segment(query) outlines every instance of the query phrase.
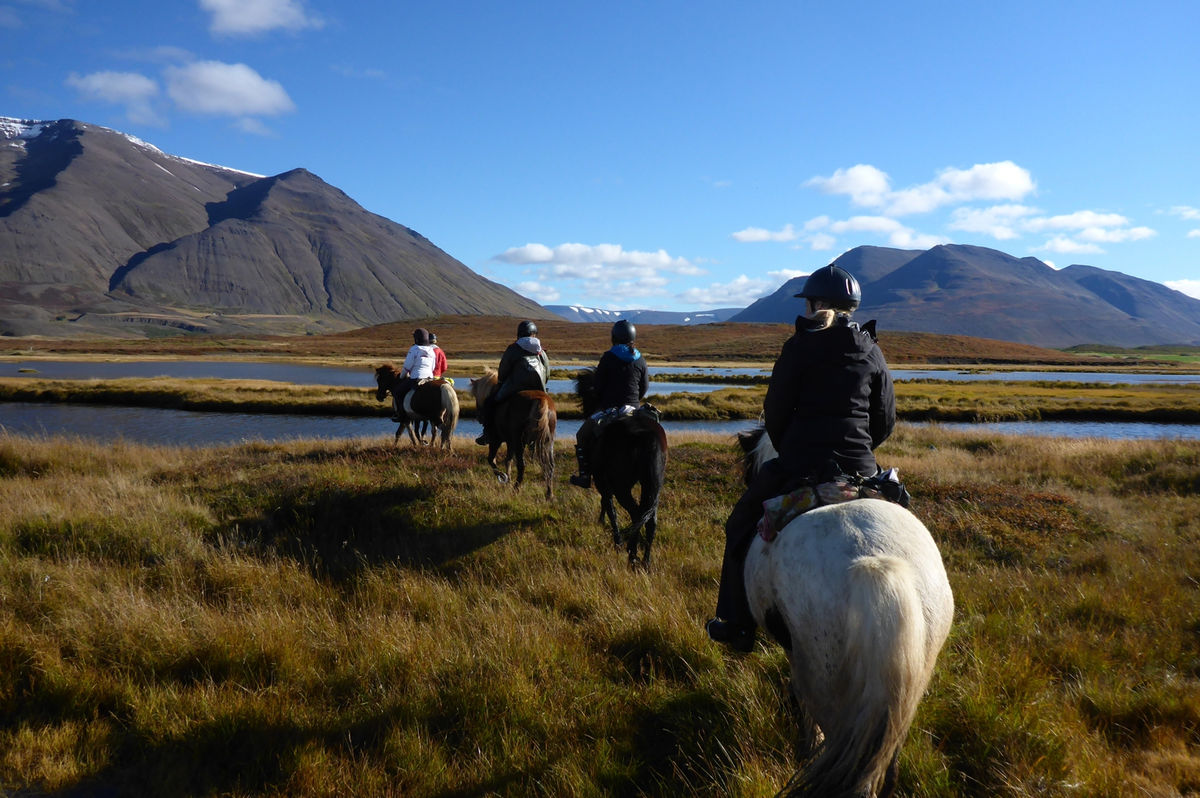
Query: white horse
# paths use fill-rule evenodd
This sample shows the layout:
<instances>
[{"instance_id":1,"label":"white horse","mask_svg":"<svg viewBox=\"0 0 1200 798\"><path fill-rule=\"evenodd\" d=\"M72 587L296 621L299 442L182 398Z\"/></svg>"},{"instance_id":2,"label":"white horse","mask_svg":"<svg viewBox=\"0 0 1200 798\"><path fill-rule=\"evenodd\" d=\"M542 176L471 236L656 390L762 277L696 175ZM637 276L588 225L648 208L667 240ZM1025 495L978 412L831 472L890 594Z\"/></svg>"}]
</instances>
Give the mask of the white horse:
<instances>
[{"instance_id":1,"label":"white horse","mask_svg":"<svg viewBox=\"0 0 1200 798\"><path fill-rule=\"evenodd\" d=\"M757 622L789 652L792 692L800 708L802 737L810 753L781 794L821 796L891 796L896 786L899 754L952 623L953 598L939 550L925 526L909 511L894 503L877 499L860 499L810 510L788 523L770 543L756 535L745 558L745 578L750 605ZM776 455L765 433L750 455L758 465Z\"/></svg>"}]
</instances>

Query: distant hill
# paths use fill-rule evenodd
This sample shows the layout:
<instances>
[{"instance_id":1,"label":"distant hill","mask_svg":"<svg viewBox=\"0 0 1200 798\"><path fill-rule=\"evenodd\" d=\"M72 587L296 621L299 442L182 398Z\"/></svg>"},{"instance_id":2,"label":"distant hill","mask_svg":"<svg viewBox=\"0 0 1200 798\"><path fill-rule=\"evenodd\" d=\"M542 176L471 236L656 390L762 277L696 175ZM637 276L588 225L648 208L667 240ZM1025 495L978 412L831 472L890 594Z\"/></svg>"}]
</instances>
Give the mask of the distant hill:
<instances>
[{"instance_id":1,"label":"distant hill","mask_svg":"<svg viewBox=\"0 0 1200 798\"><path fill-rule=\"evenodd\" d=\"M1073 265L1057 271L1036 258L1017 258L993 249L963 245L944 245L921 251L862 246L849 251L835 261L860 279L864 300L857 318L878 320L880 329L973 336L1054 348L1090 343L1129 347L1165 344L1200 345L1200 301L1157 283L1089 266ZM803 287L804 277L789 280L774 293L759 300L729 319L736 322L791 322L803 309L802 301L792 296Z\"/></svg>"},{"instance_id":2,"label":"distant hill","mask_svg":"<svg viewBox=\"0 0 1200 798\"><path fill-rule=\"evenodd\" d=\"M568 305L545 305L545 309L568 321L584 323L593 322L614 322L621 319L625 319L635 323L688 325L712 323L725 321L734 315L741 312L743 308L727 308L689 312L679 312L648 310L625 310L615 311Z\"/></svg>"},{"instance_id":3,"label":"distant hill","mask_svg":"<svg viewBox=\"0 0 1200 798\"><path fill-rule=\"evenodd\" d=\"M206 332L326 332L435 315L490 313L544 319L553 315L534 302L477 274L415 231L363 209L344 193L301 168L268 178L169 155L146 143L116 131L71 120L29 121L0 118L0 267L0 334L62 336L82 334L141 335L163 327Z\"/></svg>"}]
</instances>

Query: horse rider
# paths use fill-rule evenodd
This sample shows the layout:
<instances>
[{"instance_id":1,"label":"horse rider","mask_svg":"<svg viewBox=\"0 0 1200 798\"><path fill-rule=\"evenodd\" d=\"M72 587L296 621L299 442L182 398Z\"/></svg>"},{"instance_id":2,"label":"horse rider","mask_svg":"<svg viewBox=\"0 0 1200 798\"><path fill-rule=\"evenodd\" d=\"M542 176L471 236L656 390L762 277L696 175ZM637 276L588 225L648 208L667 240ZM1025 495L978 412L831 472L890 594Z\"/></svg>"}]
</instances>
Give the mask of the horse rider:
<instances>
[{"instance_id":1,"label":"horse rider","mask_svg":"<svg viewBox=\"0 0 1200 798\"><path fill-rule=\"evenodd\" d=\"M480 445L488 445L491 441L492 429L497 406L519 391L528 390L545 391L549 372L548 358L537 336L538 331L535 322L527 320L518 324L517 339L507 347L501 358L497 374L499 386L487 399L479 415L483 430L475 442Z\"/></svg>"},{"instance_id":2,"label":"horse rider","mask_svg":"<svg viewBox=\"0 0 1200 798\"><path fill-rule=\"evenodd\" d=\"M433 377L439 378L447 371L447 359L445 353L437 344L437 337L435 332L429 331L429 341L434 351L435 357L435 364L432 373Z\"/></svg>"},{"instance_id":3,"label":"horse rider","mask_svg":"<svg viewBox=\"0 0 1200 798\"><path fill-rule=\"evenodd\" d=\"M403 406L404 396L421 380L433 377L436 357L429 332L423 328L418 328L413 331L414 344L409 349L401 370L402 380L393 391L393 402L395 414L391 420L399 422L403 421L406 415Z\"/></svg>"},{"instance_id":4,"label":"horse rider","mask_svg":"<svg viewBox=\"0 0 1200 798\"><path fill-rule=\"evenodd\" d=\"M577 433L575 451L579 473L569 477L570 484L586 489L591 487L589 453L601 418L615 409L638 406L648 390L647 363L635 346L636 328L627 320L620 320L613 325L611 332L612 348L602 354L593 376L599 410L584 420Z\"/></svg>"},{"instance_id":5,"label":"horse rider","mask_svg":"<svg viewBox=\"0 0 1200 798\"><path fill-rule=\"evenodd\" d=\"M876 342L871 321L863 329L849 317L862 301L859 282L844 268L831 264L813 272L795 296L805 298L807 314L796 317L795 334L786 341L771 373L763 408L765 430L779 456L766 463L733 508L725 526L726 540L715 617L705 625L711 639L743 652L753 647L756 626L747 599L744 580L744 559L763 511L763 502L807 483L830 480L840 474L870 477L880 472L873 451L891 434L895 421L894 387L883 355Z\"/></svg>"}]
</instances>

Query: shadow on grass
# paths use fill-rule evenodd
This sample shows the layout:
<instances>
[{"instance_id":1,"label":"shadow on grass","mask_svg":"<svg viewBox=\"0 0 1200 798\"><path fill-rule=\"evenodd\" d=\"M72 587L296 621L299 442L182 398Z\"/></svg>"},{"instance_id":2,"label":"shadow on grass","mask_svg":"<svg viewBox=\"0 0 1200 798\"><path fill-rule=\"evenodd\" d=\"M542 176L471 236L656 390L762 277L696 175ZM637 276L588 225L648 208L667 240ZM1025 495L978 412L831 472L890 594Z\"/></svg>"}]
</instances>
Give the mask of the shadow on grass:
<instances>
[{"instance_id":1,"label":"shadow on grass","mask_svg":"<svg viewBox=\"0 0 1200 798\"><path fill-rule=\"evenodd\" d=\"M413 519L438 500L433 491L423 488L399 487L367 492L344 489L298 489L272 498L269 510L260 515L232 520L221 535L251 549L293 558L310 569L315 576L337 580L352 579L364 569L381 563L438 568L495 542L519 525L517 521L445 528L432 527L427 520Z\"/></svg>"}]
</instances>

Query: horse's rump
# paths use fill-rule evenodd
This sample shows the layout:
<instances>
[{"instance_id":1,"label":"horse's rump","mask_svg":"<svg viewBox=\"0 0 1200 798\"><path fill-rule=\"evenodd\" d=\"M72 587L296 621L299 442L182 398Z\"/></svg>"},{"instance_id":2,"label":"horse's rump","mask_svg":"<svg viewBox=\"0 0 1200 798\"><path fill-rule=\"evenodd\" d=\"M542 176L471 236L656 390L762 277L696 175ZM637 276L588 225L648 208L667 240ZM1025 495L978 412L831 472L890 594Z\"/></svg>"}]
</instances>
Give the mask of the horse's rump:
<instances>
[{"instance_id":1,"label":"horse's rump","mask_svg":"<svg viewBox=\"0 0 1200 798\"><path fill-rule=\"evenodd\" d=\"M824 742L785 790L785 794L873 794L879 788L908 731L950 627L954 601L940 554L926 527L904 507L874 498L822 506L795 518L771 543L755 537L746 556L745 571L748 598L755 618L789 649L793 690L797 699L824 734Z\"/></svg>"},{"instance_id":2,"label":"horse's rump","mask_svg":"<svg viewBox=\"0 0 1200 798\"><path fill-rule=\"evenodd\" d=\"M421 381L409 392L411 408L421 418L441 423L447 421L447 416L453 409L453 417L457 417L458 400L455 390L447 380L440 378Z\"/></svg>"}]
</instances>

